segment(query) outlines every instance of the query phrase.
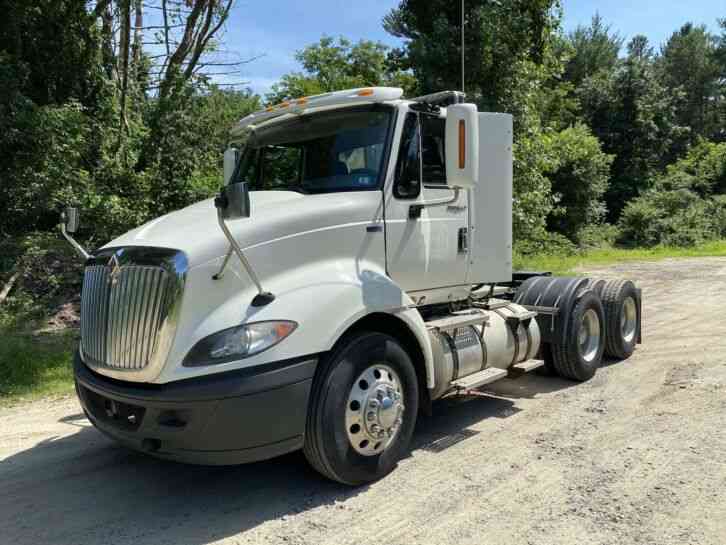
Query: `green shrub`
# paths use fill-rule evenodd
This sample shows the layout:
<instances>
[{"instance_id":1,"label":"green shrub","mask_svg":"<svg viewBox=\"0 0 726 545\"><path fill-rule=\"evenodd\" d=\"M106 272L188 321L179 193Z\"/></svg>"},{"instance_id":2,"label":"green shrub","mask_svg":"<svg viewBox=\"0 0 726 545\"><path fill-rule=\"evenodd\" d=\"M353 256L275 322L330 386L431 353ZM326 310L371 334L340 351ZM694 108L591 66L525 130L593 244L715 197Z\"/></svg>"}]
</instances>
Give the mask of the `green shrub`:
<instances>
[{"instance_id":1,"label":"green shrub","mask_svg":"<svg viewBox=\"0 0 726 545\"><path fill-rule=\"evenodd\" d=\"M711 202L703 199L695 192L685 188L667 189L656 187L626 205L619 223L621 242L632 245L653 246L662 244L677 246L692 246L711 239L718 238L717 229L712 218L708 213Z\"/></svg>"},{"instance_id":2,"label":"green shrub","mask_svg":"<svg viewBox=\"0 0 726 545\"><path fill-rule=\"evenodd\" d=\"M726 195L716 195L707 203L707 214L711 219L713 226L713 231L715 238L726 239Z\"/></svg>"},{"instance_id":3,"label":"green shrub","mask_svg":"<svg viewBox=\"0 0 726 545\"><path fill-rule=\"evenodd\" d=\"M703 196L711 194L726 194L726 143L716 143L704 141L690 149L685 158L668 167L667 171L669 175L683 174L693 177L692 185L693 189Z\"/></svg>"},{"instance_id":4,"label":"green shrub","mask_svg":"<svg viewBox=\"0 0 726 545\"><path fill-rule=\"evenodd\" d=\"M576 246L567 238L557 233L545 233L545 235L536 239L528 239L515 242L513 252L516 257L515 259L545 254L552 256L571 256L577 254L578 250Z\"/></svg>"},{"instance_id":5,"label":"green shrub","mask_svg":"<svg viewBox=\"0 0 726 545\"><path fill-rule=\"evenodd\" d=\"M581 229L577 234L577 238L579 247L586 250L609 247L613 246L620 237L620 231L617 226L606 223L592 225L588 225Z\"/></svg>"},{"instance_id":6,"label":"green shrub","mask_svg":"<svg viewBox=\"0 0 726 545\"><path fill-rule=\"evenodd\" d=\"M620 219L620 241L626 244L652 246L662 244L678 246L691 246L710 240L726 237L726 196L713 193L726 190L726 145L704 142L691 149L686 157L668 168L665 174L654 183L652 188L626 206Z\"/></svg>"},{"instance_id":7,"label":"green shrub","mask_svg":"<svg viewBox=\"0 0 726 545\"><path fill-rule=\"evenodd\" d=\"M564 235L576 243L580 242L579 235L585 227L602 223L606 212L604 195L608 187L610 168L614 157L603 152L599 141L585 125L578 125L550 135L548 141L552 160L546 173L551 182L555 206L547 221L548 229Z\"/></svg>"}]
</instances>

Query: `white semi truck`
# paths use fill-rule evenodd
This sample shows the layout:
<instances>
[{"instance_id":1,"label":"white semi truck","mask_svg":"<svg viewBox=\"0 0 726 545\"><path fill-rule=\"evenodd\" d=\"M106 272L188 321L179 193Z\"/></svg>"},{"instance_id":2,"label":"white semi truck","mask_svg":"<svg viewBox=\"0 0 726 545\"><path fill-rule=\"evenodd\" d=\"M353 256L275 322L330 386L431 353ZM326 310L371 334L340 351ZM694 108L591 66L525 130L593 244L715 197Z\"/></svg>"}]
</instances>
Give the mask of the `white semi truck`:
<instances>
[{"instance_id":1,"label":"white semi truck","mask_svg":"<svg viewBox=\"0 0 726 545\"><path fill-rule=\"evenodd\" d=\"M302 448L309 462L326 477L354 486L388 474L408 449L419 412L430 412L432 401L447 395L466 393L499 379L539 368L579 382L593 377L604 355L626 359L640 341L641 292L630 282L551 277L545 273L512 273L512 116L480 112L457 91L404 100L401 89L376 87L330 93L286 102L243 118L232 134L245 145L241 153L232 147L225 153L225 185L218 196L154 220L123 235L89 255L71 236L79 223L76 209L67 209L60 228L86 261L82 293L81 340L74 365L77 394L90 421L102 432L124 444L158 457L200 464L236 464L268 458Z\"/></svg>"}]
</instances>

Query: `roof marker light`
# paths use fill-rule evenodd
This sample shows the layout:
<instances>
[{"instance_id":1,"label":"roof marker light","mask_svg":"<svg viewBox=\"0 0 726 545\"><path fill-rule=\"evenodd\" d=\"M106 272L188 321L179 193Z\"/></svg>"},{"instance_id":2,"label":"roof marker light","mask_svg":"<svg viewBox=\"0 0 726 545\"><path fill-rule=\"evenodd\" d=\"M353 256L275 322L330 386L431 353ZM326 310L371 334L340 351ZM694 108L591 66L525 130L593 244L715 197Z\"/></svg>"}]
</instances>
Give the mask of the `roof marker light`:
<instances>
[{"instance_id":1,"label":"roof marker light","mask_svg":"<svg viewBox=\"0 0 726 545\"><path fill-rule=\"evenodd\" d=\"M374 89L370 88L365 88L367 89L362 89L356 94L359 96L372 96L374 93Z\"/></svg>"}]
</instances>

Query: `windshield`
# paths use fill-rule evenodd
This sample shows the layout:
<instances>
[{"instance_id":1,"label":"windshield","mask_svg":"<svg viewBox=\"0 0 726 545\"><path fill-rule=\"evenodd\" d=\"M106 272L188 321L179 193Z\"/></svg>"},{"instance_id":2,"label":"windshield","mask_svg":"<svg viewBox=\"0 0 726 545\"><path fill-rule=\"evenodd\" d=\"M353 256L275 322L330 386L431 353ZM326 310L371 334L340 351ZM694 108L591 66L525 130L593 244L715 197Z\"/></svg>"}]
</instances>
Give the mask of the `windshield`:
<instances>
[{"instance_id":1,"label":"windshield","mask_svg":"<svg viewBox=\"0 0 726 545\"><path fill-rule=\"evenodd\" d=\"M290 190L305 193L320 193L377 189L379 185L392 113L392 109L378 106L324 112L299 117L287 122L253 132L238 166L234 181L248 181L251 190Z\"/></svg>"}]
</instances>

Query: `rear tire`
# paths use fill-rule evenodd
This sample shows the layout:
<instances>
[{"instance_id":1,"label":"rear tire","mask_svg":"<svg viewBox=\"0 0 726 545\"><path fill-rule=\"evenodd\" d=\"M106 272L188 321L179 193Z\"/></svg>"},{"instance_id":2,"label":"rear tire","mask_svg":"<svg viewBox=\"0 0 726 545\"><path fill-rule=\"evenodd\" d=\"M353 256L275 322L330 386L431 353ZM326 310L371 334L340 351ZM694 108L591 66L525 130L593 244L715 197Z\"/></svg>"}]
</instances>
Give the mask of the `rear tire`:
<instances>
[{"instance_id":1,"label":"rear tire","mask_svg":"<svg viewBox=\"0 0 726 545\"><path fill-rule=\"evenodd\" d=\"M557 375L557 372L554 366L552 352L552 346L548 343L542 343L540 347L540 352L539 357L544 361L544 365L540 367L536 370L537 374L544 376L552 377Z\"/></svg>"},{"instance_id":2,"label":"rear tire","mask_svg":"<svg viewBox=\"0 0 726 545\"><path fill-rule=\"evenodd\" d=\"M605 338L605 352L608 356L619 359L625 359L631 356L635 349L638 339L641 319L637 292L633 282L626 280L612 280L605 284L602 294L602 299L606 317Z\"/></svg>"},{"instance_id":3,"label":"rear tire","mask_svg":"<svg viewBox=\"0 0 726 545\"><path fill-rule=\"evenodd\" d=\"M604 326L605 322L603 308L600 298L593 291L585 291L577 299L572 309L567 333L551 345L553 367L561 377L578 381L586 381L593 377L601 362L604 350Z\"/></svg>"},{"instance_id":4,"label":"rear tire","mask_svg":"<svg viewBox=\"0 0 726 545\"><path fill-rule=\"evenodd\" d=\"M322 362L312 387L303 453L314 468L329 479L350 485L359 485L377 480L391 472L408 450L416 421L419 397L417 376L409 355L398 341L390 336L375 332L360 332L343 339ZM379 441L373 438L375 433L383 433ZM369 414L374 414L374 418L368 419ZM384 395L373 395L385 391ZM360 418L355 416L360 411Z\"/></svg>"}]
</instances>

